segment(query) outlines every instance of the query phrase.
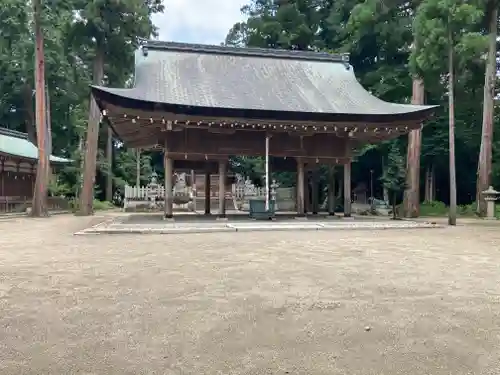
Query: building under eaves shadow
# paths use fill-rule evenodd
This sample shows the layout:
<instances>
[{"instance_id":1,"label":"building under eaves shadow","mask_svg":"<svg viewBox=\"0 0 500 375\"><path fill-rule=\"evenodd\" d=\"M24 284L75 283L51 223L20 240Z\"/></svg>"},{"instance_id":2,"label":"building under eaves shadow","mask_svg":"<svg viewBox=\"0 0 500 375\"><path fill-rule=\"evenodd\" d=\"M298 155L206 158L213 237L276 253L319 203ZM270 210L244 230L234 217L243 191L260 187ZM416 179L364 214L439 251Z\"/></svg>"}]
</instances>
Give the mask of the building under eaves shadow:
<instances>
[{"instance_id":1,"label":"building under eaves shadow","mask_svg":"<svg viewBox=\"0 0 500 375\"><path fill-rule=\"evenodd\" d=\"M38 160L38 148L28 139L28 134L1 127L0 128L0 212L9 210L7 206L14 206L31 200L33 196ZM50 155L50 159L51 172L72 162L72 160L52 155Z\"/></svg>"},{"instance_id":2,"label":"building under eaves shadow","mask_svg":"<svg viewBox=\"0 0 500 375\"><path fill-rule=\"evenodd\" d=\"M146 41L136 53L135 87L126 89L92 86L93 95L116 134L129 147L162 147L165 153L166 189L170 192L172 184L171 178L174 161L193 162L193 168L209 162L218 162L221 181L226 174L228 156L233 155L260 156L269 155L295 160L298 173L297 190L297 215L304 215L304 171L306 167L319 164L344 165L345 203L345 215L350 216L350 166L353 149L365 143L393 138L417 128L433 113L435 106L429 106L391 103L380 100L365 90L357 80L346 55L334 55L326 53L196 45L154 41ZM168 196L164 216L172 217L172 200ZM219 196L224 197L224 182L219 184ZM226 216L223 203L219 211L219 216Z\"/></svg>"}]
</instances>

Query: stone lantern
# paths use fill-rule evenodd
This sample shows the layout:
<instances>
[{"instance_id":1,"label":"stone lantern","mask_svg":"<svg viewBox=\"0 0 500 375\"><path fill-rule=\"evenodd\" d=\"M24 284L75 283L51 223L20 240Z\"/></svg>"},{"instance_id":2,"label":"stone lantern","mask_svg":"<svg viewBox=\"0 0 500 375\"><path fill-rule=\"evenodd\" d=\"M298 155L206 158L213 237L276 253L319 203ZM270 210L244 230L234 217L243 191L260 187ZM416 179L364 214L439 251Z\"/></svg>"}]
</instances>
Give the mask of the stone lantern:
<instances>
[{"instance_id":1,"label":"stone lantern","mask_svg":"<svg viewBox=\"0 0 500 375\"><path fill-rule=\"evenodd\" d=\"M277 187L278 189L279 185L275 179L273 179L272 183L270 186L271 190L270 191L270 195L271 201L274 201L276 205L277 191Z\"/></svg>"},{"instance_id":2,"label":"stone lantern","mask_svg":"<svg viewBox=\"0 0 500 375\"><path fill-rule=\"evenodd\" d=\"M156 207L159 193L159 187L157 175L155 171L153 171L150 177L150 181L146 187L146 191L147 199L149 202L150 209L152 209Z\"/></svg>"},{"instance_id":3,"label":"stone lantern","mask_svg":"<svg viewBox=\"0 0 500 375\"><path fill-rule=\"evenodd\" d=\"M156 187L158 184L158 180L157 176L158 177L156 172L154 171L151 173L149 185L151 186L154 185Z\"/></svg>"},{"instance_id":4,"label":"stone lantern","mask_svg":"<svg viewBox=\"0 0 500 375\"><path fill-rule=\"evenodd\" d=\"M486 206L487 210L486 215L486 219L492 220L496 219L495 214L495 202L500 192L494 190L492 186L491 186L486 190L482 192L482 193L486 202Z\"/></svg>"}]
</instances>

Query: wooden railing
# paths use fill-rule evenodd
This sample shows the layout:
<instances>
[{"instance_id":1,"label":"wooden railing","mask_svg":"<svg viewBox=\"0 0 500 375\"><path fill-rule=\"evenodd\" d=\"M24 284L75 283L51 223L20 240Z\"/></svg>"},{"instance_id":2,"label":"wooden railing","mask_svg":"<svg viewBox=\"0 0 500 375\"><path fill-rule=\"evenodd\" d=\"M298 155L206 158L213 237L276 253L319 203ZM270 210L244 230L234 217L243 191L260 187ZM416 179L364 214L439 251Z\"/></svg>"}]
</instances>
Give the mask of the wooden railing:
<instances>
[{"instance_id":1,"label":"wooden railing","mask_svg":"<svg viewBox=\"0 0 500 375\"><path fill-rule=\"evenodd\" d=\"M0 196L0 213L21 213L25 212L32 207L32 198L28 197L12 196ZM48 197L48 205L49 211L64 211L70 209L70 202L67 198L59 197Z\"/></svg>"},{"instance_id":2,"label":"wooden railing","mask_svg":"<svg viewBox=\"0 0 500 375\"><path fill-rule=\"evenodd\" d=\"M134 210L139 208L160 209L163 204L165 196L165 190L163 185L159 185L152 187L148 185L136 187L126 185L124 193L124 210ZM254 198L264 198L267 190L263 187L258 187L251 185L246 186L234 184L226 190L226 207L232 203L234 209L243 211L248 210L248 200ZM204 193L201 189L196 190L189 186L181 188L173 188L174 210L179 209L183 210L188 209L196 211L204 209ZM276 204L278 209L289 211L295 210L295 188L277 188L275 191ZM211 191L211 201L218 201L218 191ZM153 204L153 197L157 205Z\"/></svg>"}]
</instances>

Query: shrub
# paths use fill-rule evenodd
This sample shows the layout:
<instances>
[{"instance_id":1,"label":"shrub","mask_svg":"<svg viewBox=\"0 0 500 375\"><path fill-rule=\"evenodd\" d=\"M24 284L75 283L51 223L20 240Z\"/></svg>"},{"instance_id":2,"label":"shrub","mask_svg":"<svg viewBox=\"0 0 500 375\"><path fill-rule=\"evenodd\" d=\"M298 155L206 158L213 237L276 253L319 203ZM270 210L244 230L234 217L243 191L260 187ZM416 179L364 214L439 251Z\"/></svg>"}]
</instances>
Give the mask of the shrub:
<instances>
[{"instance_id":1,"label":"shrub","mask_svg":"<svg viewBox=\"0 0 500 375\"><path fill-rule=\"evenodd\" d=\"M443 202L437 201L431 201L429 202L423 202L420 206L420 216L448 216L448 208ZM458 206L458 215L464 217L471 217L476 215L476 211L477 203L473 202L473 203L466 205L462 205Z\"/></svg>"},{"instance_id":2,"label":"shrub","mask_svg":"<svg viewBox=\"0 0 500 375\"><path fill-rule=\"evenodd\" d=\"M446 216L448 213L448 209L446 205L442 202L436 201L425 201L427 202L423 202L420 206L420 216Z\"/></svg>"},{"instance_id":3,"label":"shrub","mask_svg":"<svg viewBox=\"0 0 500 375\"><path fill-rule=\"evenodd\" d=\"M112 202L104 201L100 201L94 198L93 203L93 207L95 211L109 210L115 207ZM70 207L74 213L78 210L79 201L73 198L70 202Z\"/></svg>"}]
</instances>

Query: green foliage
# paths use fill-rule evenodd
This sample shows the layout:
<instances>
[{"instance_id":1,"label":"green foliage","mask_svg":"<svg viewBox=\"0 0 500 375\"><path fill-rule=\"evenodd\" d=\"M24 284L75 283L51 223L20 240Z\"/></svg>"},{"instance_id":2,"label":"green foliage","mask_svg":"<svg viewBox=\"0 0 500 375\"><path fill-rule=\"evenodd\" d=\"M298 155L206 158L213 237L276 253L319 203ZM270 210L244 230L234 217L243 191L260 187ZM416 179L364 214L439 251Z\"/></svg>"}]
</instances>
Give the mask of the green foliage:
<instances>
[{"instance_id":1,"label":"green foliage","mask_svg":"<svg viewBox=\"0 0 500 375\"><path fill-rule=\"evenodd\" d=\"M44 34L45 70L50 102L53 153L74 160L73 164L64 166L58 170L57 180L51 184L50 192L54 195L76 196L80 188L82 151L87 125L89 101L89 85L92 80L92 62L95 56L97 46L101 46L105 51L104 83L121 87L129 80L134 68L134 53L139 37L149 37L157 32L151 21L151 14L162 11L163 7L161 0L136 1L132 0L109 1L105 0L65 0L55 2L43 1L42 20ZM24 132L34 133L34 44L32 3L18 0L4 0L0 9L0 19L2 26L0 33L0 77L0 125ZM115 143L114 154L116 163L111 171L104 154L106 144L105 137L101 137L104 142L99 143L96 195L100 196L105 185L100 177L112 174L118 189L126 182L135 183L135 161L130 157L131 151L121 148ZM142 154L142 175L149 175L151 170L149 154Z\"/></svg>"},{"instance_id":2,"label":"green foliage","mask_svg":"<svg viewBox=\"0 0 500 375\"><path fill-rule=\"evenodd\" d=\"M94 199L93 204L94 210L107 210L115 208L115 207L112 202L102 201Z\"/></svg>"},{"instance_id":3,"label":"green foliage","mask_svg":"<svg viewBox=\"0 0 500 375\"><path fill-rule=\"evenodd\" d=\"M318 7L311 6L311 1L305 0L273 1L275 0L252 0L251 3L243 7L242 11L248 18L245 23L238 23L233 26L226 39L226 45L246 45L250 46L305 50L312 49L316 45L320 18L318 11Z\"/></svg>"},{"instance_id":4,"label":"green foliage","mask_svg":"<svg viewBox=\"0 0 500 375\"><path fill-rule=\"evenodd\" d=\"M392 142L387 159L387 165L383 172L381 179L383 186L388 190L390 195L392 195L393 217L394 219L397 213L396 206L396 202L398 195L404 191L406 179L406 165L399 148L396 142Z\"/></svg>"},{"instance_id":5,"label":"green foliage","mask_svg":"<svg viewBox=\"0 0 500 375\"><path fill-rule=\"evenodd\" d=\"M114 183L117 189L120 193L124 193L124 187L126 184L131 185L136 185L137 163L137 152L134 150L130 150L120 149L120 151L117 155L115 162L114 176ZM147 184L153 171L151 159L151 155L146 153L140 153L140 170L141 174L140 178L141 184Z\"/></svg>"},{"instance_id":6,"label":"green foliage","mask_svg":"<svg viewBox=\"0 0 500 375\"><path fill-rule=\"evenodd\" d=\"M108 210L116 208L111 202L96 200L98 199L94 199L93 202L93 208L95 211L99 211ZM78 212L78 204L79 206L78 200L73 199L68 203L70 203L70 207L73 212Z\"/></svg>"},{"instance_id":7,"label":"green foliage","mask_svg":"<svg viewBox=\"0 0 500 375\"><path fill-rule=\"evenodd\" d=\"M446 63L448 30L452 31L452 44L456 67L455 94L455 130L458 202L467 205L475 198L476 171L480 140L484 75L484 53L486 49L486 32L483 18L486 7L486 0L421 0L417 1L351 0L328 1L306 0L296 1L250 0L244 11L249 17L248 21L235 25L228 35L226 43L232 45L276 48L321 50L350 53L350 61L358 78L365 88L382 99L393 102L406 103L410 101L412 92L412 76L416 74L424 78L426 103L440 105L435 117L424 124L422 147L421 170L433 167L436 172L437 199L447 202L449 189L448 174L448 124L447 69ZM368 183L371 169L375 171L375 179L380 180L391 142L384 142L358 147L356 151L356 162L353 168L353 185L363 182ZM493 183L500 186L499 145L495 138L493 146ZM382 183L375 185L376 197L382 197ZM500 119L496 113L495 120L496 135L500 130ZM406 147L406 136L397 142L402 150ZM293 183L294 174L284 175ZM289 19L282 16L289 13ZM250 170L259 170L249 166Z\"/></svg>"},{"instance_id":8,"label":"green foliage","mask_svg":"<svg viewBox=\"0 0 500 375\"><path fill-rule=\"evenodd\" d=\"M401 192L405 190L406 173L406 169L405 162L402 156L398 146L394 141L390 147L387 165L382 175L381 180L383 186L391 192L396 194Z\"/></svg>"},{"instance_id":9,"label":"green foliage","mask_svg":"<svg viewBox=\"0 0 500 375\"><path fill-rule=\"evenodd\" d=\"M447 32L452 31L452 49L456 62L455 98L457 178L459 202L468 204L475 199L475 183L480 139L484 74L484 54L486 47L484 16L486 0L421 0L417 1L351 0L250 0L243 10L248 19L233 26L224 43L228 45L348 52L357 77L367 90L384 100L403 103L410 102L412 74L418 74L424 79L427 103L441 105L435 117L426 123L423 132L421 170L433 166L436 172L437 200L448 201L448 118L446 84L448 43ZM137 45L137 37L147 37L156 32L149 16L163 9L161 1L110 0L65 0L54 3L46 1L43 16L47 81L50 98L54 154L74 159L75 163L58 170L57 182L51 189L52 194L72 196L78 192L81 176L81 149L87 125L89 101L89 85L92 79L92 64L98 45L105 51L104 84L124 87L133 73L133 52ZM33 59L34 47L31 3L18 0L4 0L0 9L0 54L0 126L31 132L34 124L33 81ZM391 164L389 153L397 145L401 151L406 147L405 137L396 141L377 143L357 148L356 162L353 168L353 185L369 182L370 170L374 171L376 197L382 197L382 176ZM105 176L111 174L118 191L125 183L136 184L136 154L114 141L113 156L114 163L111 171L104 155L106 130L104 125L100 142L96 196L103 190ZM233 157L231 165L233 170L260 182L264 172L263 158ZM162 174L161 157L154 153L142 152L141 157L141 182L145 184L153 169ZM493 184L500 187L500 144L496 137L493 142ZM295 185L295 174L273 170L273 176L284 186ZM495 135L500 133L500 117L495 112ZM327 181L324 168L321 173L321 182ZM398 163L405 161L399 152Z\"/></svg>"},{"instance_id":10,"label":"green foliage","mask_svg":"<svg viewBox=\"0 0 500 375\"><path fill-rule=\"evenodd\" d=\"M448 208L443 202L435 201L428 201L424 202L420 205L420 215L424 217L429 216L435 216L444 217L448 215Z\"/></svg>"},{"instance_id":11,"label":"green foliage","mask_svg":"<svg viewBox=\"0 0 500 375\"><path fill-rule=\"evenodd\" d=\"M487 51L487 37L480 32L480 25L484 15L483 5L479 2L460 0L423 0L417 9L414 25L415 48L413 48L410 63L413 71L424 77L432 79L447 71L447 56L451 50L455 57L457 67L465 67L472 61L477 61Z\"/></svg>"},{"instance_id":12,"label":"green foliage","mask_svg":"<svg viewBox=\"0 0 500 375\"><path fill-rule=\"evenodd\" d=\"M62 179L61 180L61 175L55 175L49 182L49 195L54 196L58 196L65 197L73 195L74 192L72 186Z\"/></svg>"},{"instance_id":13,"label":"green foliage","mask_svg":"<svg viewBox=\"0 0 500 375\"><path fill-rule=\"evenodd\" d=\"M420 215L424 217L444 217L448 216L448 212L449 208L445 203L438 201L424 201L420 206ZM462 217L476 217L476 212L477 202L473 202L466 205L462 205L458 206L457 214Z\"/></svg>"}]
</instances>

